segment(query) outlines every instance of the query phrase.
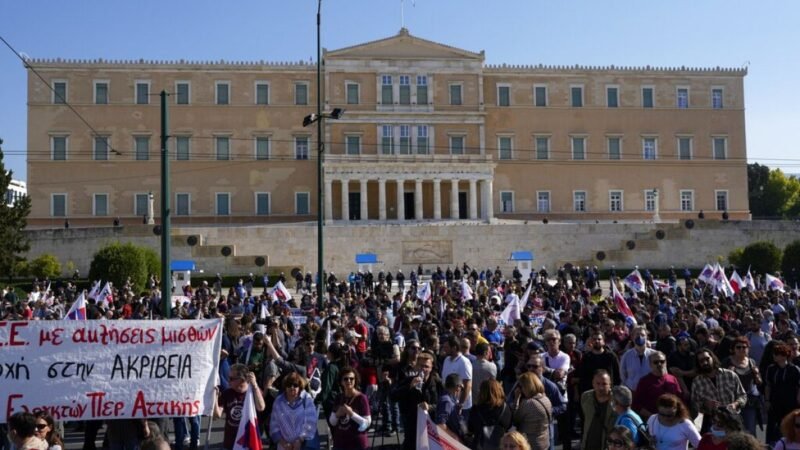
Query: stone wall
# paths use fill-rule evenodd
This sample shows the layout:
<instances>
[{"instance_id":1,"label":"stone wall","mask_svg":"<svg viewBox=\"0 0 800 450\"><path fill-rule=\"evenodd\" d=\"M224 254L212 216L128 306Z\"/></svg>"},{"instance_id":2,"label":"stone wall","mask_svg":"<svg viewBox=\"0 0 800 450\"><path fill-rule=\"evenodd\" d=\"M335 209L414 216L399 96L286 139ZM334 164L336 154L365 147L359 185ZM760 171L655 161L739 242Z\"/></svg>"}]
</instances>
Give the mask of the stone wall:
<instances>
[{"instance_id":1,"label":"stone wall","mask_svg":"<svg viewBox=\"0 0 800 450\"><path fill-rule=\"evenodd\" d=\"M705 262L726 256L734 247L742 247L754 241L769 240L782 247L794 239L800 239L800 222L727 221L695 220L693 229L687 228L686 223L524 223L520 222L488 224L464 222L419 223L368 225L327 225L325 229L325 265L339 275L355 269L354 258L356 253L376 253L380 262L372 270L409 270L421 264L426 268L467 263L474 266L509 269L515 265L508 260L512 251L523 250L534 251L536 267L546 265L551 271L554 266L569 262L574 264L625 267L636 265L652 268L681 267L701 267ZM303 224L226 227L173 227L172 259L192 259L207 273L261 273L258 257L270 268L297 268L314 272L317 266L315 223ZM92 254L110 241L131 242L159 250L159 240L146 225L112 228L79 228L29 231L32 258L44 253L53 253L65 266L70 260L82 273L87 274ZM189 245L190 236L195 236L196 245ZM231 251L228 257L222 255L226 246Z\"/></svg>"}]
</instances>

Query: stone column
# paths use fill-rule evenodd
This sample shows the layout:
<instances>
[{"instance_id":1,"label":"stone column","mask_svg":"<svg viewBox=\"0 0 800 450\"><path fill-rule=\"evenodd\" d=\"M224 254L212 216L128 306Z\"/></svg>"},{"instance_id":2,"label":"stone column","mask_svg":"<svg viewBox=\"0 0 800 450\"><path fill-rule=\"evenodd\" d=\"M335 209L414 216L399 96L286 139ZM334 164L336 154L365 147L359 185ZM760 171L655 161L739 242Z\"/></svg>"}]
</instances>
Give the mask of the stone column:
<instances>
[{"instance_id":1,"label":"stone column","mask_svg":"<svg viewBox=\"0 0 800 450\"><path fill-rule=\"evenodd\" d=\"M477 180L473 179L469 179L469 217L472 221L478 219L477 198Z\"/></svg>"},{"instance_id":2,"label":"stone column","mask_svg":"<svg viewBox=\"0 0 800 450\"><path fill-rule=\"evenodd\" d=\"M341 183L342 185L341 197L342 209L342 221L349 221L349 179L342 179Z\"/></svg>"},{"instance_id":3,"label":"stone column","mask_svg":"<svg viewBox=\"0 0 800 450\"><path fill-rule=\"evenodd\" d=\"M459 219L458 185L459 179L452 179L451 182L450 207L450 219Z\"/></svg>"},{"instance_id":4,"label":"stone column","mask_svg":"<svg viewBox=\"0 0 800 450\"><path fill-rule=\"evenodd\" d=\"M415 220L423 220L423 202L422 197L423 193L422 188L422 179L415 179Z\"/></svg>"},{"instance_id":5,"label":"stone column","mask_svg":"<svg viewBox=\"0 0 800 450\"><path fill-rule=\"evenodd\" d=\"M436 177L433 181L433 203L434 201L433 210L433 218L436 220L441 220L441 180Z\"/></svg>"},{"instance_id":6,"label":"stone column","mask_svg":"<svg viewBox=\"0 0 800 450\"><path fill-rule=\"evenodd\" d=\"M490 178L483 181L484 191L484 215L483 219L489 222L492 220L494 215L493 210L493 182Z\"/></svg>"},{"instance_id":7,"label":"stone column","mask_svg":"<svg viewBox=\"0 0 800 450\"><path fill-rule=\"evenodd\" d=\"M360 179L360 210L361 220L364 221L368 220L368 212L367 189L367 185L368 179Z\"/></svg>"},{"instance_id":8,"label":"stone column","mask_svg":"<svg viewBox=\"0 0 800 450\"><path fill-rule=\"evenodd\" d=\"M329 177L325 181L324 206L325 220L330 222L333 218L332 205L332 181Z\"/></svg>"},{"instance_id":9,"label":"stone column","mask_svg":"<svg viewBox=\"0 0 800 450\"><path fill-rule=\"evenodd\" d=\"M379 220L384 222L387 220L386 201L386 179L378 179L379 194L378 192L379 198Z\"/></svg>"},{"instance_id":10,"label":"stone column","mask_svg":"<svg viewBox=\"0 0 800 450\"><path fill-rule=\"evenodd\" d=\"M397 179L397 219L400 221L405 220L404 185L405 179Z\"/></svg>"}]
</instances>

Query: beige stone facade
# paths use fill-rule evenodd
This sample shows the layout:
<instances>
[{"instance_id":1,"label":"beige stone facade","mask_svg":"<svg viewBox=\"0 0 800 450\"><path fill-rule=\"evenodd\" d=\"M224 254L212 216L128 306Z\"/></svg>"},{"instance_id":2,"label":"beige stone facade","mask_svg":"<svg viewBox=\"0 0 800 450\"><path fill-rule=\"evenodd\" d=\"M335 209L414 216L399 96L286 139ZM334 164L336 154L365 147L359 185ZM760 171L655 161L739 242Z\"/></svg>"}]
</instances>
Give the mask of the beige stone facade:
<instances>
[{"instance_id":1,"label":"beige stone facade","mask_svg":"<svg viewBox=\"0 0 800 450\"><path fill-rule=\"evenodd\" d=\"M681 219L727 211L731 219L748 219L743 79L747 71L737 69L493 66L485 64L485 55L424 40L403 31L389 38L324 53L323 108L346 108L342 119L325 121L324 215L335 223L505 219L598 220ZM67 218L74 225L107 225L117 216L124 223L141 222L148 209L148 193L153 191L158 212L160 140L159 91L168 90L173 221L178 225L251 224L310 221L316 216L316 127L302 127L303 117L316 111L316 65L307 63L147 61L102 61L30 60L58 95L31 72L28 78L28 189L33 201L31 227L60 227ZM91 128L59 101L61 95L87 120Z\"/></svg>"}]
</instances>

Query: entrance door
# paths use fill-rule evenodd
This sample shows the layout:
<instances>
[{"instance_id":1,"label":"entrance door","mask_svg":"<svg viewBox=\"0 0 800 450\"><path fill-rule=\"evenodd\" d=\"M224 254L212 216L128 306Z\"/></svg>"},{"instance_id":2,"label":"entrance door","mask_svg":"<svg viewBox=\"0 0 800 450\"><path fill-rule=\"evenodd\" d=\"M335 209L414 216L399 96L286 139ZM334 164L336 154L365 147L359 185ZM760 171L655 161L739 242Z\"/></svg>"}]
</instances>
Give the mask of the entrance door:
<instances>
[{"instance_id":1,"label":"entrance door","mask_svg":"<svg viewBox=\"0 0 800 450\"><path fill-rule=\"evenodd\" d=\"M348 192L349 198L349 220L361 220L361 215L360 206L361 202L360 197L360 192Z\"/></svg>"},{"instance_id":2,"label":"entrance door","mask_svg":"<svg viewBox=\"0 0 800 450\"><path fill-rule=\"evenodd\" d=\"M415 219L415 192L404 192L404 218L407 220Z\"/></svg>"},{"instance_id":3,"label":"entrance door","mask_svg":"<svg viewBox=\"0 0 800 450\"><path fill-rule=\"evenodd\" d=\"M467 192L458 192L458 201L459 213L458 215L459 219L467 219L468 217Z\"/></svg>"}]
</instances>

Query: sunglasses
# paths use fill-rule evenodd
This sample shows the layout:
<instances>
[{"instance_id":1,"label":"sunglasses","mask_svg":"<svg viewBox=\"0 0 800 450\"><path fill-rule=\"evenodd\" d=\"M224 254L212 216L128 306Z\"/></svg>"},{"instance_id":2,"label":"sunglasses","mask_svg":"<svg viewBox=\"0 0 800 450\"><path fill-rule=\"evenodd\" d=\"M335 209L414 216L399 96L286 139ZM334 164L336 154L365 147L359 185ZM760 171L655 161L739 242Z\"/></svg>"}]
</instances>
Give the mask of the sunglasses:
<instances>
[{"instance_id":1,"label":"sunglasses","mask_svg":"<svg viewBox=\"0 0 800 450\"><path fill-rule=\"evenodd\" d=\"M354 382L355 380L355 378L353 377L344 377L343 376L342 381L347 382Z\"/></svg>"},{"instance_id":2,"label":"sunglasses","mask_svg":"<svg viewBox=\"0 0 800 450\"><path fill-rule=\"evenodd\" d=\"M242 377L229 377L229 381L242 381L245 379Z\"/></svg>"},{"instance_id":3,"label":"sunglasses","mask_svg":"<svg viewBox=\"0 0 800 450\"><path fill-rule=\"evenodd\" d=\"M422 348L417 346L412 346L407 348L410 350L417 351L418 351Z\"/></svg>"},{"instance_id":4,"label":"sunglasses","mask_svg":"<svg viewBox=\"0 0 800 450\"><path fill-rule=\"evenodd\" d=\"M625 441L621 440L613 439L608 439L607 442L609 446L620 447L624 447L625 445Z\"/></svg>"},{"instance_id":5,"label":"sunglasses","mask_svg":"<svg viewBox=\"0 0 800 450\"><path fill-rule=\"evenodd\" d=\"M42 430L48 427L48 424L46 423L37 423L35 426L37 430Z\"/></svg>"},{"instance_id":6,"label":"sunglasses","mask_svg":"<svg viewBox=\"0 0 800 450\"><path fill-rule=\"evenodd\" d=\"M286 387L288 388L301 388L301 385L299 384L291 384Z\"/></svg>"}]
</instances>

